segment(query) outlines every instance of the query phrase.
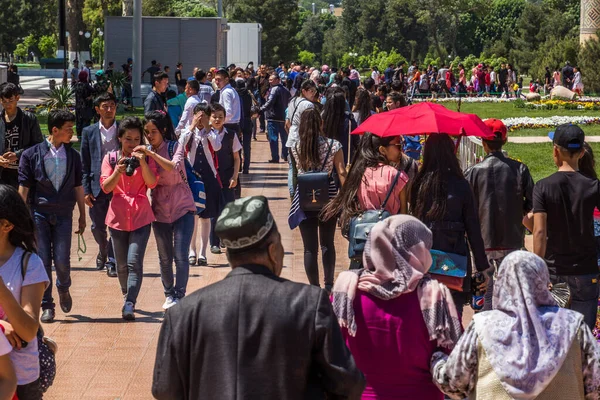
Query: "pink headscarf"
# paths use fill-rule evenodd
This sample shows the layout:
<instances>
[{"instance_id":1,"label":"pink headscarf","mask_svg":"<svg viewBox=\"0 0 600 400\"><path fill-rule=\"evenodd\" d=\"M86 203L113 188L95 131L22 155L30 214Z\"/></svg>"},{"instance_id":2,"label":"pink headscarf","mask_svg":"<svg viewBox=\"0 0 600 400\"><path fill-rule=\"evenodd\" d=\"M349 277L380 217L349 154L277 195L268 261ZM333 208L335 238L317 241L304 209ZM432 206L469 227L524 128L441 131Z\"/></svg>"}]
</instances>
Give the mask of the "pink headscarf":
<instances>
[{"instance_id":1,"label":"pink headscarf","mask_svg":"<svg viewBox=\"0 0 600 400\"><path fill-rule=\"evenodd\" d=\"M432 233L421 221L409 215L394 215L376 224L369 234L363 256L364 269L345 271L338 276L333 288L333 307L341 327L347 328L350 335L355 337L357 326L354 318L353 301L357 289L384 300L391 300L417 289L421 311L429 333L430 340L437 340L438 346L452 348L462 333L462 326L448 288L433 279L427 274L432 264L430 251L432 244Z\"/></svg>"},{"instance_id":2,"label":"pink headscarf","mask_svg":"<svg viewBox=\"0 0 600 400\"><path fill-rule=\"evenodd\" d=\"M79 73L78 76L78 81L81 82L87 82L88 80L88 73L86 69L82 69Z\"/></svg>"}]
</instances>

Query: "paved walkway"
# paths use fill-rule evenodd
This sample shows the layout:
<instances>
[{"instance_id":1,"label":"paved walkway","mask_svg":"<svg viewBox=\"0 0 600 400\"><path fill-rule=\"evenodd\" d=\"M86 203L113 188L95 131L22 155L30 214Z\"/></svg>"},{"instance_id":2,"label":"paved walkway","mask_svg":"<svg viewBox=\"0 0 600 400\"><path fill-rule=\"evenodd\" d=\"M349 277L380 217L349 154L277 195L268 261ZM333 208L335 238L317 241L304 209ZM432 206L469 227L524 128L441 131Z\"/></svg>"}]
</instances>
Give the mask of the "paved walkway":
<instances>
[{"instance_id":1,"label":"paved walkway","mask_svg":"<svg viewBox=\"0 0 600 400\"><path fill-rule=\"evenodd\" d=\"M164 300L155 241L152 234L146 253L143 284L138 300L136 322L124 322L121 318L122 298L117 280L95 270L96 245L88 227L85 234L88 251L78 262L76 236L72 244L72 284L73 310L66 315L57 307L56 323L43 325L47 335L55 339L60 344L57 356L58 370L56 380L46 395L45 399L152 399L150 390L158 335L163 315L161 307ZM307 282L303 266L303 247L299 232L289 230L287 219L290 201L287 186L287 163L275 165L267 163L270 155L264 135L259 135L259 142L253 142L251 174L242 176L244 196L262 194L269 198L269 204L281 232L285 253L283 277L300 282ZM188 293L222 279L231 270L227 265L225 255L216 256L208 253L209 267L191 267ZM337 253L336 275L347 266L347 242L339 234L336 239Z\"/></svg>"}]
</instances>

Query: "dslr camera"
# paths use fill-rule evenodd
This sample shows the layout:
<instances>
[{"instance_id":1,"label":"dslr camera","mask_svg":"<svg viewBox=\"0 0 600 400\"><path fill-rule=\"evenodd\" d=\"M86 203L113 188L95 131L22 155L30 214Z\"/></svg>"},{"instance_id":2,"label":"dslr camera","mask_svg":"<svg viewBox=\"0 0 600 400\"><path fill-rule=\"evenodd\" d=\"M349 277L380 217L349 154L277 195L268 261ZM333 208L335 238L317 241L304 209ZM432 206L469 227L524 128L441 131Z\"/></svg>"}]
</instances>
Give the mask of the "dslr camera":
<instances>
[{"instance_id":1,"label":"dslr camera","mask_svg":"<svg viewBox=\"0 0 600 400\"><path fill-rule=\"evenodd\" d=\"M139 160L135 157L131 156L132 157L126 157L123 162L125 164L126 168L125 173L126 175L131 177L134 173L135 169L137 169L140 165L140 164Z\"/></svg>"}]
</instances>

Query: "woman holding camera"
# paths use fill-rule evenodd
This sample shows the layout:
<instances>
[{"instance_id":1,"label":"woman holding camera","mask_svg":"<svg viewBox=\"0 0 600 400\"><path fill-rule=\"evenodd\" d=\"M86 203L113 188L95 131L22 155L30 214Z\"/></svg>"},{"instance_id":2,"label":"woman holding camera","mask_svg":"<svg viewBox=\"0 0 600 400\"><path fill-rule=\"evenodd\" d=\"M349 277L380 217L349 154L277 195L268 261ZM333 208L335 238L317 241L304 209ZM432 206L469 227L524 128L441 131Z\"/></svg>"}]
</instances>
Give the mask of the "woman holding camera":
<instances>
[{"instance_id":1,"label":"woman holding camera","mask_svg":"<svg viewBox=\"0 0 600 400\"><path fill-rule=\"evenodd\" d=\"M187 182L186 176L184 146L173 140L175 136L173 127L168 115L161 111L153 111L145 115L144 125L145 135L151 147L139 146L133 150L142 152L158 164L159 183L152 191L152 207L156 220L152 223L158 251L161 275L166 300L162 308L167 310L185 296L189 274L188 253L194 229L196 209L191 189ZM173 260L176 266L176 282L173 273Z\"/></svg>"},{"instance_id":2,"label":"woman holding camera","mask_svg":"<svg viewBox=\"0 0 600 400\"><path fill-rule=\"evenodd\" d=\"M147 158L143 152L135 151L136 147L143 143L143 125L138 117L126 117L120 122L118 136L120 151L107 153L102 164L100 182L102 189L105 193L113 193L106 219L106 224L109 228L113 243L119 281L125 299L122 314L123 320L135 320L134 308L141 286L143 275L143 260L151 228L151 223L156 220L148 198L146 194L148 190L156 187L158 179L156 162L151 158Z\"/></svg>"}]
</instances>

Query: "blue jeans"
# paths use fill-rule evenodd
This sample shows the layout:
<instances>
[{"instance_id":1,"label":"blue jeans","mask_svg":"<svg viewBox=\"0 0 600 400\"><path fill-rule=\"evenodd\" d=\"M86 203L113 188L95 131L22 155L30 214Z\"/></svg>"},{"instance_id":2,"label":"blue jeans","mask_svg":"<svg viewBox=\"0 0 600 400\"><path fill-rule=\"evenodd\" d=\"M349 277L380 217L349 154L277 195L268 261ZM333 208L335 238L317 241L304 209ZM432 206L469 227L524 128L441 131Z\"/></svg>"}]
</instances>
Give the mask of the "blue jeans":
<instances>
[{"instance_id":1,"label":"blue jeans","mask_svg":"<svg viewBox=\"0 0 600 400\"><path fill-rule=\"evenodd\" d=\"M271 152L271 159L278 162L280 158L279 155L279 147L278 142L279 136L281 139L281 144L282 150L281 157L286 160L288 155L288 150L285 145L287 141L288 135L285 129L285 122L273 121L269 120L267 122L268 138L270 146Z\"/></svg>"},{"instance_id":2,"label":"blue jeans","mask_svg":"<svg viewBox=\"0 0 600 400\"><path fill-rule=\"evenodd\" d=\"M183 298L186 293L186 289L189 276L188 249L189 249L194 228L194 214L188 213L172 223L153 222L152 224L157 245L158 250L162 284L163 284L165 296L170 296L176 298ZM175 260L176 272L176 283L175 285L172 265Z\"/></svg>"},{"instance_id":3,"label":"blue jeans","mask_svg":"<svg viewBox=\"0 0 600 400\"><path fill-rule=\"evenodd\" d=\"M112 196L101 191L100 193L94 202L93 206L89 210L89 214L92 221L91 230L95 240L99 247L99 254L103 259L107 259L111 262L114 262L114 252L111 238L107 235L106 217Z\"/></svg>"},{"instance_id":4,"label":"blue jeans","mask_svg":"<svg viewBox=\"0 0 600 400\"><path fill-rule=\"evenodd\" d=\"M295 160L290 151L288 149L288 162L289 166L288 173L288 189L290 194L290 198L293 199L296 188L297 180L297 169Z\"/></svg>"},{"instance_id":5,"label":"blue jeans","mask_svg":"<svg viewBox=\"0 0 600 400\"><path fill-rule=\"evenodd\" d=\"M120 285L126 302L131 302L135 304L140 290L143 278L143 261L148 240L150 235L151 225L149 224L130 232L117 230L109 227L109 229L113 242L114 251L117 264L117 272Z\"/></svg>"},{"instance_id":6,"label":"blue jeans","mask_svg":"<svg viewBox=\"0 0 600 400\"><path fill-rule=\"evenodd\" d=\"M42 309L54 309L55 307L52 296L52 268L53 262L56 272L56 285L58 292L64 293L68 291L71 285L70 268L70 258L72 231L72 215L64 216L34 212L34 219L36 228L38 247L38 253L43 263L50 281L49 285L44 293L42 301Z\"/></svg>"},{"instance_id":7,"label":"blue jeans","mask_svg":"<svg viewBox=\"0 0 600 400\"><path fill-rule=\"evenodd\" d=\"M551 275L550 279L552 283L566 282L570 288L571 294L571 304L570 309L583 314L585 323L592 329L594 328L596 321L599 293L598 274L590 274L586 275L561 275L555 276Z\"/></svg>"}]
</instances>

